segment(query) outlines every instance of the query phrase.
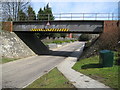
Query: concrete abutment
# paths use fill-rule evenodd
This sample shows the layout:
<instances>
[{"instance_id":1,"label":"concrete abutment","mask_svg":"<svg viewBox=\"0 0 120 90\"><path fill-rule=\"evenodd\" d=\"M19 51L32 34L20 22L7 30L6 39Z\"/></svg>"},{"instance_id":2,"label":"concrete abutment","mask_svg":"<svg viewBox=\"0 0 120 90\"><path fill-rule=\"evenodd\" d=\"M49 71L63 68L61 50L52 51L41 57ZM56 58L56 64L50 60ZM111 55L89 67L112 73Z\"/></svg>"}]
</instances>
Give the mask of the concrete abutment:
<instances>
[{"instance_id":1,"label":"concrete abutment","mask_svg":"<svg viewBox=\"0 0 120 90\"><path fill-rule=\"evenodd\" d=\"M38 55L45 54L49 54L49 50L47 46L44 45L44 43L41 43L43 42L39 39L37 37L34 33L24 32L15 32L16 35L29 47L34 53Z\"/></svg>"}]
</instances>

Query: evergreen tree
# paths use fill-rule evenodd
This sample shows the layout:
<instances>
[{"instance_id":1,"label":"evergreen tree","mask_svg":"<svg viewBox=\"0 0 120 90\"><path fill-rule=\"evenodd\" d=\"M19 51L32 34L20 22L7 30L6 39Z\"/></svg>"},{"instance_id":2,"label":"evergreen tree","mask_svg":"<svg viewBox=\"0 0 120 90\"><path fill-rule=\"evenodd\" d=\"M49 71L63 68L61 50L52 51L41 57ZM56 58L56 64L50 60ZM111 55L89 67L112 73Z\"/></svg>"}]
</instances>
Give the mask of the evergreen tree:
<instances>
[{"instance_id":1,"label":"evergreen tree","mask_svg":"<svg viewBox=\"0 0 120 90\"><path fill-rule=\"evenodd\" d=\"M44 12L41 7L39 11L38 10L37 19L39 20L43 20L44 18L44 14L43 16Z\"/></svg>"},{"instance_id":2,"label":"evergreen tree","mask_svg":"<svg viewBox=\"0 0 120 90\"><path fill-rule=\"evenodd\" d=\"M54 20L54 17L52 13L52 10L49 6L49 2L46 6L45 8L44 6L44 13L46 14L45 19L46 20L48 20L49 17L49 20ZM49 15L49 16L48 17L48 15Z\"/></svg>"},{"instance_id":3,"label":"evergreen tree","mask_svg":"<svg viewBox=\"0 0 120 90\"><path fill-rule=\"evenodd\" d=\"M48 16L49 18L49 20L54 20L54 17L52 13L52 10L49 6L49 4L47 4L42 11L41 7L40 10L38 12L37 16L38 20L48 20Z\"/></svg>"},{"instance_id":4,"label":"evergreen tree","mask_svg":"<svg viewBox=\"0 0 120 90\"><path fill-rule=\"evenodd\" d=\"M49 21L50 20L54 20L54 17L52 13L52 10L49 6L49 2L46 6L45 8L44 6L44 15L45 13L44 19ZM54 38L58 36L56 35L61 36L55 33L48 33L48 36Z\"/></svg>"},{"instance_id":5,"label":"evergreen tree","mask_svg":"<svg viewBox=\"0 0 120 90\"><path fill-rule=\"evenodd\" d=\"M48 6L50 5L48 3L43 9L42 11L42 8L40 8L37 15L37 19L40 20L54 20L54 17L52 13L52 9ZM41 36L45 36L51 38L49 37L55 38L56 37L60 37L60 34L50 33L42 33L42 35L40 33L36 35L40 38L41 38Z\"/></svg>"},{"instance_id":6,"label":"evergreen tree","mask_svg":"<svg viewBox=\"0 0 120 90\"><path fill-rule=\"evenodd\" d=\"M26 14L21 10L18 12L18 17L20 21L25 21L27 18Z\"/></svg>"},{"instance_id":7,"label":"evergreen tree","mask_svg":"<svg viewBox=\"0 0 120 90\"><path fill-rule=\"evenodd\" d=\"M27 9L28 16L28 20L36 20L36 16L35 12L31 6L28 6L28 11Z\"/></svg>"}]
</instances>

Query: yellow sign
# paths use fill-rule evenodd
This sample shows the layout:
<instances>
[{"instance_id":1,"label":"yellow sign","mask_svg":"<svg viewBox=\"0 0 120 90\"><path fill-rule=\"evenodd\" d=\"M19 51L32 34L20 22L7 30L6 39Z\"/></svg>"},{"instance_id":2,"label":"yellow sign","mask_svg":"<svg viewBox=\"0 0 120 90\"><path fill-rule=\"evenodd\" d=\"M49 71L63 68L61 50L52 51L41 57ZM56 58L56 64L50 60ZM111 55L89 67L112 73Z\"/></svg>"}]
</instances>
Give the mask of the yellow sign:
<instances>
[{"instance_id":1,"label":"yellow sign","mask_svg":"<svg viewBox=\"0 0 120 90\"><path fill-rule=\"evenodd\" d=\"M54 31L52 32L57 31L62 31L65 32L70 30L66 28L58 29L51 28L49 29L41 29L37 28L39 29L31 29L31 31Z\"/></svg>"}]
</instances>

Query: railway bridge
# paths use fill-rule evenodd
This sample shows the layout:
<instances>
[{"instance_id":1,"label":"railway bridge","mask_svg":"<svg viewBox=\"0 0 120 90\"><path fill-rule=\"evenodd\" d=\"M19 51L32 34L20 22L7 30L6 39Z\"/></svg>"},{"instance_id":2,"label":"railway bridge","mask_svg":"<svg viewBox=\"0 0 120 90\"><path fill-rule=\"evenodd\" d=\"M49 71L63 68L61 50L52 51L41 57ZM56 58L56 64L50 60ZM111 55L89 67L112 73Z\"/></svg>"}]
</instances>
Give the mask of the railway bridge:
<instances>
[{"instance_id":1,"label":"railway bridge","mask_svg":"<svg viewBox=\"0 0 120 90\"><path fill-rule=\"evenodd\" d=\"M23 19L10 22L4 22L3 25L4 30L7 30L17 32L45 32L54 33L52 32L59 33L63 32L66 33L102 33L104 30L104 25L106 25L106 21L114 21L119 19L120 17L118 14L108 13L62 13L60 14L54 14L54 18L55 18L54 20L50 20L50 16L52 15L48 14L41 14L41 17L44 17L43 19L41 18L41 20L26 20L28 19L23 20ZM45 18L45 16L46 16L48 17ZM11 28L8 28L9 27Z\"/></svg>"},{"instance_id":2,"label":"railway bridge","mask_svg":"<svg viewBox=\"0 0 120 90\"><path fill-rule=\"evenodd\" d=\"M55 19L56 20L50 20L50 14L45 15L48 17L44 20L45 19L39 20L27 20L27 19L23 21L24 20L20 20L9 22L3 22L2 25L3 30L7 30L11 32L15 32L32 50L37 54L40 54L44 52L45 51L47 51L47 49L43 43L39 41L37 37L33 34L37 32L38 33L81 33L100 34L106 32L106 30L109 31L109 29L107 29L107 27L112 28L115 26L119 27L120 26L119 19L120 21L120 17L119 14L107 13L63 13L61 14L53 14ZM44 51L43 52L39 52L42 51ZM46 50L44 50L45 48Z\"/></svg>"}]
</instances>

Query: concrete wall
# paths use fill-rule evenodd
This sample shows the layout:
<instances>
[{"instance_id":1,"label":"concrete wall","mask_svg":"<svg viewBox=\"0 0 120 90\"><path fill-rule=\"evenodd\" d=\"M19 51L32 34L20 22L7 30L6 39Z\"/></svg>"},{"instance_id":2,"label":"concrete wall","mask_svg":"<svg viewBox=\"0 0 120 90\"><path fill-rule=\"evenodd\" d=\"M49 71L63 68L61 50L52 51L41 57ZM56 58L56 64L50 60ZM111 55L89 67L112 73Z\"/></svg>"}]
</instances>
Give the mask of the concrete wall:
<instances>
[{"instance_id":1,"label":"concrete wall","mask_svg":"<svg viewBox=\"0 0 120 90\"><path fill-rule=\"evenodd\" d=\"M2 50L1 49L2 55L2 57L9 58L21 58L35 55L35 54L22 40L13 32L4 31L0 30L0 46Z\"/></svg>"}]
</instances>

